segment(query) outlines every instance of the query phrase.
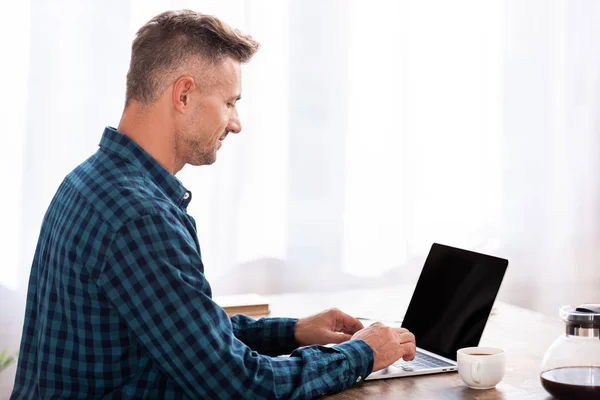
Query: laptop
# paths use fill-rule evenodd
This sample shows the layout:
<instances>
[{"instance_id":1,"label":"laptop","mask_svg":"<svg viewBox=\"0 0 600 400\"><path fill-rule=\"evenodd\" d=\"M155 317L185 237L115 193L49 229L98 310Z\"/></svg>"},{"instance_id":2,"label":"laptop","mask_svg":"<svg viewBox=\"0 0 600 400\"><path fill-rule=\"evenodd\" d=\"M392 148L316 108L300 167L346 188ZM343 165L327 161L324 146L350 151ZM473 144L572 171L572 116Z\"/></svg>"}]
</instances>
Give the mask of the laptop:
<instances>
[{"instance_id":1,"label":"laptop","mask_svg":"<svg viewBox=\"0 0 600 400\"><path fill-rule=\"evenodd\" d=\"M400 359L388 368L370 374L366 379L369 380L457 371L456 353L460 348L478 346L509 262L501 258L434 243L428 255L401 325L415 335L417 344L417 353L414 360L409 362Z\"/></svg>"}]
</instances>

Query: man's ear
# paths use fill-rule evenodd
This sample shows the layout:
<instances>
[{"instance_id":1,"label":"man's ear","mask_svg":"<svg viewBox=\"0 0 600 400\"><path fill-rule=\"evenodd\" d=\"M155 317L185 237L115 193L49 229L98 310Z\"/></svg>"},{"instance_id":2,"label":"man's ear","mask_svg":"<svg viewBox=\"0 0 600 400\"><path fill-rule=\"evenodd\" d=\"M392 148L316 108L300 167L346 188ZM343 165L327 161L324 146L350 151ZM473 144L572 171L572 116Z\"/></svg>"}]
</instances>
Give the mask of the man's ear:
<instances>
[{"instance_id":1,"label":"man's ear","mask_svg":"<svg viewBox=\"0 0 600 400\"><path fill-rule=\"evenodd\" d=\"M193 78L189 76L182 76L176 80L173 86L172 97L172 101L175 108L179 112L183 113L189 104L191 99L191 94L195 86L195 82Z\"/></svg>"}]
</instances>

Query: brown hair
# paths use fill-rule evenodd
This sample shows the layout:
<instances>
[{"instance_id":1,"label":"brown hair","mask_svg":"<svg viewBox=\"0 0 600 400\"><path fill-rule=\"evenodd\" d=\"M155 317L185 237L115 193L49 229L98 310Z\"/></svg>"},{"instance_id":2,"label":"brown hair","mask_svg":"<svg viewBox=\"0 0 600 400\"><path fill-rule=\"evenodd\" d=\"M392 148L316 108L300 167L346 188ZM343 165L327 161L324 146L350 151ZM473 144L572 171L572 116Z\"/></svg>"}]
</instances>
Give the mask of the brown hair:
<instances>
[{"instance_id":1,"label":"brown hair","mask_svg":"<svg viewBox=\"0 0 600 400\"><path fill-rule=\"evenodd\" d=\"M249 36L231 27L215 17L188 10L162 12L153 18L138 30L132 45L131 60L126 82L126 106L134 99L145 105L151 104L170 83L169 78L173 79L172 73L193 57L214 64L229 56L242 63L248 62L259 48L259 43Z\"/></svg>"}]
</instances>

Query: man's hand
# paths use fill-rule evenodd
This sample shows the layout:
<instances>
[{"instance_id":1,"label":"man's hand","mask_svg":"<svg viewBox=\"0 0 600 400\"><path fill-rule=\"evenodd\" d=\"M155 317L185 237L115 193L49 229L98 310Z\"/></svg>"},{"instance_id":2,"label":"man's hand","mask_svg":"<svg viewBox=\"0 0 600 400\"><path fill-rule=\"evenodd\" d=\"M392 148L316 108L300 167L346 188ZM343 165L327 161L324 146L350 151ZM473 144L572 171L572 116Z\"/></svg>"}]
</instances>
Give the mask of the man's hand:
<instances>
[{"instance_id":1,"label":"man's hand","mask_svg":"<svg viewBox=\"0 0 600 400\"><path fill-rule=\"evenodd\" d=\"M377 322L357 332L352 336L352 340L362 339L373 349L374 355L374 361L373 372L380 370L389 366L401 358L407 361L413 360L416 352L416 344L414 335L406 329L402 328L393 328Z\"/></svg>"},{"instance_id":2,"label":"man's hand","mask_svg":"<svg viewBox=\"0 0 600 400\"><path fill-rule=\"evenodd\" d=\"M334 308L322 312L305 318L298 319L295 332L295 337L297 342L300 346L313 345L324 345L333 343L337 344L351 339L352 335L364 328L363 324L359 320L344 313L338 309Z\"/></svg>"}]
</instances>

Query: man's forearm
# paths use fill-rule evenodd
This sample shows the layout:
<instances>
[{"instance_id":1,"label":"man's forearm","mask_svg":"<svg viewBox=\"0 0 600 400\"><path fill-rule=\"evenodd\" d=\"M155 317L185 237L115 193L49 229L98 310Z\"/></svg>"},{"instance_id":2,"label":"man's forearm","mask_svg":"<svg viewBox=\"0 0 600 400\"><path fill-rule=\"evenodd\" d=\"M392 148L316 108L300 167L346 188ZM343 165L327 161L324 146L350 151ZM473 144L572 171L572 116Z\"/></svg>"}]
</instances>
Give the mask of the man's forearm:
<instances>
[{"instance_id":1,"label":"man's forearm","mask_svg":"<svg viewBox=\"0 0 600 400\"><path fill-rule=\"evenodd\" d=\"M236 315L231 317L231 321L234 334L238 339L261 354L275 356L277 355L288 354L298 347L295 337L295 332L297 319L291 318L263 318L256 320L243 315Z\"/></svg>"}]
</instances>

